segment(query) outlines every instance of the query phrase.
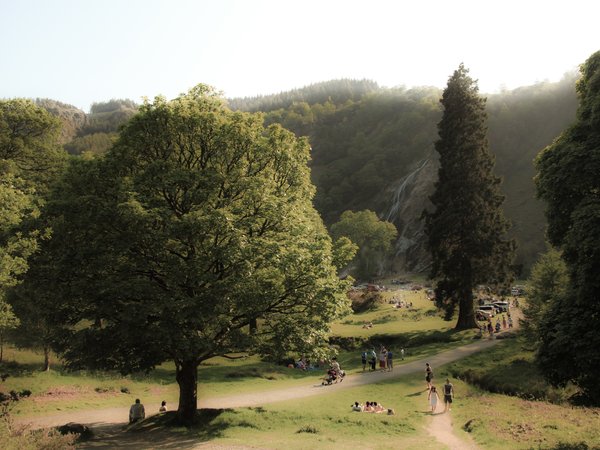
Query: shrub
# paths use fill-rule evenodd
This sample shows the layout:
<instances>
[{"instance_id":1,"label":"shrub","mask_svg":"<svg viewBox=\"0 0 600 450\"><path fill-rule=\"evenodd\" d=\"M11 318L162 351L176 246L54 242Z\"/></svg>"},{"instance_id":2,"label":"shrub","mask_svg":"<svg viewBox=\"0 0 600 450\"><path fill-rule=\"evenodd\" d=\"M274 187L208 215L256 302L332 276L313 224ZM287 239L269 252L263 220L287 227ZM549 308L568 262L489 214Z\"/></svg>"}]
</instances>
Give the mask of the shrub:
<instances>
[{"instance_id":1,"label":"shrub","mask_svg":"<svg viewBox=\"0 0 600 450\"><path fill-rule=\"evenodd\" d=\"M315 427L308 425L306 425L298 430L296 433L311 433L315 434L319 433L319 430Z\"/></svg>"}]
</instances>

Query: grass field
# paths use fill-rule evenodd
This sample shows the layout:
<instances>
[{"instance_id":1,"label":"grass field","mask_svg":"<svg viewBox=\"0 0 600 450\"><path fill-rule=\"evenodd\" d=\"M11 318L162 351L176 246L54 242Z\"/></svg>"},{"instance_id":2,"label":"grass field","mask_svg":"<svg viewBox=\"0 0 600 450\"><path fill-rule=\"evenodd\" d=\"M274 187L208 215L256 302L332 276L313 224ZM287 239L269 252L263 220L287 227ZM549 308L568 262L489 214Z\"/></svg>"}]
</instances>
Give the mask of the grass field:
<instances>
[{"instance_id":1,"label":"grass field","mask_svg":"<svg viewBox=\"0 0 600 450\"><path fill-rule=\"evenodd\" d=\"M271 404L258 408L240 408L232 410L203 410L204 424L191 430L170 428L168 432L187 439L209 441L221 446L246 445L265 448L326 448L338 445L371 448L436 449L441 447L425 430L432 417L428 413L425 387L420 373L391 381L338 391L332 390L324 395ZM492 348L449 365L436 368L436 379L439 384L447 375L455 385L456 399L452 413L454 433L459 437L471 436L483 449L585 449L576 445L583 442L591 446L599 442L600 409L571 407L563 401L574 391L553 389L546 384L532 362L532 353L520 338L500 342ZM173 365L167 362L147 375L123 377L117 374L80 372L74 373L63 372L57 363L50 372L40 372L42 355L7 347L5 351L5 362L0 365L0 373L10 375L0 386L0 392L31 390L33 395L18 402L11 411L14 417L27 417L63 411L129 406L137 396L150 408L164 399L173 408L179 398ZM332 325L333 334L339 337L340 345L338 359L349 374L361 371L360 353L368 345L385 344L397 354L400 346L407 348L405 363L472 341L474 331L457 333L433 311L432 304L421 292L392 291L383 293L385 302L394 297L413 303L413 309L396 309L386 302L372 311L347 317ZM323 371L302 371L262 361L256 355L237 360L214 358L199 367L199 398L211 398L311 384L322 376ZM350 403L376 400L397 412L393 416L351 412ZM154 417L146 425L150 427L165 417ZM373 328L363 329L364 322L373 322ZM396 358L395 367L404 363Z\"/></svg>"},{"instance_id":2,"label":"grass field","mask_svg":"<svg viewBox=\"0 0 600 450\"><path fill-rule=\"evenodd\" d=\"M291 449L324 448L343 446L359 446L372 449L438 449L442 446L424 431L431 417L428 411L427 396L421 375L414 375L400 380L359 387L343 391L333 391L327 395L278 403L257 408L241 408L230 410L203 410L204 424L191 430L177 429L173 432L221 446L242 446L250 444L259 448L287 448ZM455 434L463 438L469 434L482 448L497 450L512 449L552 449L563 443L563 450L582 442L590 444L600 442L600 432L597 427L600 411L596 409L570 408L495 394L491 394L453 378L456 394L451 414ZM395 409L395 415L359 413L351 411L350 406L354 401L373 401L381 402L385 407ZM451 367L440 367L438 371L440 378L449 375Z\"/></svg>"}]
</instances>

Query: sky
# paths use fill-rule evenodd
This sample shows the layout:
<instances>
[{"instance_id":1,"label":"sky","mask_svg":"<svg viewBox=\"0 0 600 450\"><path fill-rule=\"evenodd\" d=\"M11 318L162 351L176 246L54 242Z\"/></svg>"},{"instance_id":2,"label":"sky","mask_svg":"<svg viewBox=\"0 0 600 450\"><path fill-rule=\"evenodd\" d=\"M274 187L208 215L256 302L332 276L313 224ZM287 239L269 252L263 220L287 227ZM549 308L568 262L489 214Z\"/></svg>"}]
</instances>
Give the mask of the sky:
<instances>
[{"instance_id":1,"label":"sky","mask_svg":"<svg viewBox=\"0 0 600 450\"><path fill-rule=\"evenodd\" d=\"M115 98L128 98L138 102L161 94L171 99L199 83L210 84L229 98L272 94L324 81L343 78L370 79L385 87L445 86L449 77L462 61L485 94L546 81L558 81L568 72L574 71L594 52L600 50L599 0L500 0L362 0L0 0L0 97L52 98L88 111L91 104Z\"/></svg>"}]
</instances>

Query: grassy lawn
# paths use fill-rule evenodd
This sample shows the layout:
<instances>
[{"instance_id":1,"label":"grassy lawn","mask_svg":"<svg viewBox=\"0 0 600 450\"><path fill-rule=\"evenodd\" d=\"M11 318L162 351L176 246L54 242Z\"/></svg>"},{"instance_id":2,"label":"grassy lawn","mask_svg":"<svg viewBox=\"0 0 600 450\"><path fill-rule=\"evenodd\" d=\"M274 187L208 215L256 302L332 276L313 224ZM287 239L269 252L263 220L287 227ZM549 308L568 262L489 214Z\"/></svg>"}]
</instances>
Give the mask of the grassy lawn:
<instances>
[{"instance_id":1,"label":"grassy lawn","mask_svg":"<svg viewBox=\"0 0 600 450\"><path fill-rule=\"evenodd\" d=\"M422 379L419 374L397 380L340 391L333 391L323 396L288 401L257 408L242 408L231 410L204 410L204 424L189 431L181 429L172 431L223 446L250 445L262 448L285 448L296 449L359 445L371 449L438 449L442 446L433 440L424 429L430 418ZM452 378L457 393L451 414L455 434L463 438L469 434L482 448L502 450L506 449L555 448L559 443L576 444L580 442L592 444L600 441L600 432L597 426L600 410L596 409L566 407L489 393ZM354 401L364 402L373 400L395 410L395 415L359 413L351 411L350 406ZM450 366L438 367L439 379L450 375Z\"/></svg>"},{"instance_id":2,"label":"grassy lawn","mask_svg":"<svg viewBox=\"0 0 600 450\"><path fill-rule=\"evenodd\" d=\"M42 355L29 351L13 349L9 345L4 352L5 362L0 365L0 373L8 373L9 377L0 386L0 392L28 390L32 392L31 397L23 399L15 405L12 413L16 416L26 416L70 410L127 406L137 398L142 398L147 405L159 404L162 399L172 405L176 404L178 397L178 386L175 381L175 369L173 363L165 363L148 374L123 377L118 373L95 372L65 372L58 363L53 364L51 372L40 372ZM384 344L396 353L395 366L402 364L399 358L400 345L406 348L405 362L410 362L471 341L474 331L455 333L450 328L451 323L445 322L439 317L425 312L433 310L431 303L422 292L398 291L383 292L385 302L394 297L413 303L413 309L394 310L387 302L371 312L350 316L331 326L333 334L344 337L357 336L359 340L375 345ZM262 361L256 355L236 360L216 358L204 362L199 368L199 398L211 398L251 392L258 392L314 383L324 375L324 369L302 371ZM360 354L366 345L359 345L353 350L337 349L339 361L348 374L362 371ZM363 330L361 325L366 320L374 322L373 329Z\"/></svg>"},{"instance_id":3,"label":"grassy lawn","mask_svg":"<svg viewBox=\"0 0 600 450\"><path fill-rule=\"evenodd\" d=\"M169 428L169 433L195 440L211 441L215 444L297 449L346 445L358 445L368 448L436 449L441 447L425 430L430 419L421 373L398 379L339 391L331 390L324 395L271 404L258 408L241 408L233 410L203 410L204 424L191 430ZM459 437L470 435L483 449L558 448L559 443L575 444L600 442L600 408L575 408L563 402L574 390L558 390L547 386L533 363L532 353L521 339L508 339L483 352L435 369L438 384L448 376L455 385L456 396L452 412L454 431ZM33 395L18 402L11 413L18 418L70 410L129 406L138 396L150 409L164 399L173 409L177 402L178 392L173 363L165 363L149 374L125 377L112 373L64 372L57 363L50 372L40 372L42 355L7 347L0 373L10 375L0 386L0 392L30 390ZM367 346L384 344L396 353L395 367L472 341L474 331L456 332L436 314L423 292L389 291L383 294L386 302L370 312L349 316L332 325L333 335L338 336L338 358L343 368L350 374L362 371L360 354ZM261 392L318 382L324 370L302 371L262 361L256 356L235 360L214 357L199 367L199 398L215 398L250 392ZM351 403L375 400L396 411L396 415L357 413L350 410ZM394 309L387 301L394 297L413 303L413 308ZM407 349L404 362L398 359L400 345ZM373 328L363 329L364 322L373 322ZM150 419L151 423L165 419L159 416Z\"/></svg>"}]
</instances>

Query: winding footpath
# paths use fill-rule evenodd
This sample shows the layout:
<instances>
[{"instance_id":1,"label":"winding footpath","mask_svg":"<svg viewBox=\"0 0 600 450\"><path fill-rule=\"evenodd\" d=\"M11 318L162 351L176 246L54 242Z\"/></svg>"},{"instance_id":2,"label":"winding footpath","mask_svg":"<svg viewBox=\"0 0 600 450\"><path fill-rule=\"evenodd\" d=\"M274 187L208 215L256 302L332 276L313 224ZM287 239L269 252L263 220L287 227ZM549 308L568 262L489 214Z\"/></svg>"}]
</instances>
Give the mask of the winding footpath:
<instances>
[{"instance_id":1,"label":"winding footpath","mask_svg":"<svg viewBox=\"0 0 600 450\"><path fill-rule=\"evenodd\" d=\"M267 391L204 399L199 401L199 408L228 408L253 407L283 401L320 395L397 378L414 373L422 372L426 360L434 367L439 367L484 350L496 344L497 340L482 339L426 358L397 365L392 372L360 373L347 376L342 383L325 386L314 384ZM58 426L70 422L86 424L95 430L98 437L92 441L103 438L112 443L107 446L93 444L88 448L136 448L123 444L131 439L126 437L122 443L118 438L128 416L129 407L114 408L66 412L35 418L16 420L21 424L27 424L33 428L38 428ZM447 449L475 449L479 448L472 442L461 439L452 431L451 414L434 414L428 419L427 432ZM218 447L206 447L206 444L179 442L175 448L220 448ZM143 438L138 432L137 448L152 448L144 446ZM160 448L170 448L161 444Z\"/></svg>"}]
</instances>

